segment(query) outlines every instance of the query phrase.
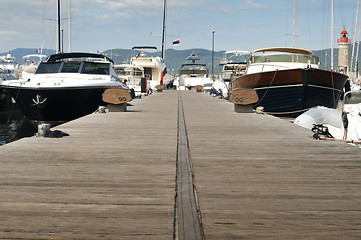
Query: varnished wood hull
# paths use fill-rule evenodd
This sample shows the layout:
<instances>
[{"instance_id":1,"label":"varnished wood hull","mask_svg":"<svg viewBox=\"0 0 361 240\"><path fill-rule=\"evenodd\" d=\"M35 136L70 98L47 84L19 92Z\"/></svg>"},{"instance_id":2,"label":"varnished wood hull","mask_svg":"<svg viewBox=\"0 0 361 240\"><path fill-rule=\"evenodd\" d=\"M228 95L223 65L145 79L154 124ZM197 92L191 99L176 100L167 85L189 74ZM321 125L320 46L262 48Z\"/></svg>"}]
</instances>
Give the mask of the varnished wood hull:
<instances>
[{"instance_id":1,"label":"varnished wood hull","mask_svg":"<svg viewBox=\"0 0 361 240\"><path fill-rule=\"evenodd\" d=\"M293 117L298 116L309 108L317 106L323 106L333 108L337 107L338 102L341 95L348 76L340 73L312 68L305 69L294 69L265 72L244 75L231 82L230 87L231 91L238 89L253 89L257 92L259 101L252 106L255 108L259 106L264 107L264 111L274 115Z\"/></svg>"}]
</instances>

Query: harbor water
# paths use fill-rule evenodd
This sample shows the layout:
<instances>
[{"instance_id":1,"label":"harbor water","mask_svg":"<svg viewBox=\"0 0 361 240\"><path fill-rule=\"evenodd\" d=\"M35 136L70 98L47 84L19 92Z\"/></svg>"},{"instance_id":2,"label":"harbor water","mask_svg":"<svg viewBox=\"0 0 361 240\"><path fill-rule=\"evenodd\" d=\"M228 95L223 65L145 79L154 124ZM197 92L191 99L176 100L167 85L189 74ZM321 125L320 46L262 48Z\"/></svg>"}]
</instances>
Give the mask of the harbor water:
<instances>
[{"instance_id":1,"label":"harbor water","mask_svg":"<svg viewBox=\"0 0 361 240\"><path fill-rule=\"evenodd\" d=\"M10 142L15 141L24 137L30 137L34 135L37 131L37 125L35 122L28 120L24 118L20 119L12 120L8 122L6 121L2 118L0 122L0 146Z\"/></svg>"}]
</instances>

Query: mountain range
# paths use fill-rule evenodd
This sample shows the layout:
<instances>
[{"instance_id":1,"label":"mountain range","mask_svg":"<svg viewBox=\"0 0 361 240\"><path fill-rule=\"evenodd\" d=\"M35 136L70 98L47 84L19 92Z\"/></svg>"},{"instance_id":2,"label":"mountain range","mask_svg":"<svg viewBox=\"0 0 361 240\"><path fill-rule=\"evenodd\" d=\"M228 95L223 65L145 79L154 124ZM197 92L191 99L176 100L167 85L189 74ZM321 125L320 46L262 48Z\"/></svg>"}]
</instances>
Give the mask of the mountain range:
<instances>
[{"instance_id":1,"label":"mountain range","mask_svg":"<svg viewBox=\"0 0 361 240\"><path fill-rule=\"evenodd\" d=\"M177 73L182 64L186 62L187 57L194 52L200 57L199 63L205 63L210 72L212 68L212 51L205 49L191 49L183 50L167 49L165 53L165 63L167 66L169 72L173 73ZM109 49L102 53L113 59L116 64L125 63L129 63L130 58L136 54L130 49ZM25 48L16 48L18 49L11 50L10 54L17 59L15 60L20 64L24 63L22 57L29 54L35 54L37 49ZM323 50L314 50L315 55L319 57L321 64L321 68L330 68L330 57L331 49L325 49ZM225 51L214 51L214 73L217 74L221 72L221 67L219 64L224 57ZM338 60L338 50L336 47L334 50L334 65L337 66ZM43 49L43 54L48 55L54 54L56 50L48 49ZM0 53L0 57L9 53L8 52ZM350 45L350 50L349 55L351 57L352 45ZM160 55L160 51L156 54Z\"/></svg>"}]
</instances>

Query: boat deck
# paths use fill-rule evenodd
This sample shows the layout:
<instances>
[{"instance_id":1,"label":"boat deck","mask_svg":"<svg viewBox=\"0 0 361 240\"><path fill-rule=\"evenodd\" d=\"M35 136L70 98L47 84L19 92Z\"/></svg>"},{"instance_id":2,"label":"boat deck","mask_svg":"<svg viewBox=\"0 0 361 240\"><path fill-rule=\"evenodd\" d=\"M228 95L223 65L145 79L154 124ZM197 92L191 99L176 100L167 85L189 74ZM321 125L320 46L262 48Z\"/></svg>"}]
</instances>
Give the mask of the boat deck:
<instances>
[{"instance_id":1,"label":"boat deck","mask_svg":"<svg viewBox=\"0 0 361 240\"><path fill-rule=\"evenodd\" d=\"M0 239L200 239L361 239L361 149L344 143L314 140L311 132L284 120L272 116L249 113L234 113L232 103L191 91L164 91L142 99L135 99L127 112L109 112L105 114L92 114L56 127L51 130L60 130L70 135L59 138L39 137L25 138L0 147Z\"/></svg>"}]
</instances>

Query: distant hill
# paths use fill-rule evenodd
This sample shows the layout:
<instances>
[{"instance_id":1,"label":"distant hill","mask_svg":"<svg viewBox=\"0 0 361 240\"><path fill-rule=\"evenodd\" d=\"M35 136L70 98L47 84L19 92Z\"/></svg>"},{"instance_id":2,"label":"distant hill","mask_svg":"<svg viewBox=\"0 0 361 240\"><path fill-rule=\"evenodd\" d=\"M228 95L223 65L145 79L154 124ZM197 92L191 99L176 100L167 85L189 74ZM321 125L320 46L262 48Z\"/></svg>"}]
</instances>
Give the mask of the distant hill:
<instances>
[{"instance_id":1,"label":"distant hill","mask_svg":"<svg viewBox=\"0 0 361 240\"><path fill-rule=\"evenodd\" d=\"M200 63L206 64L211 73L212 55L212 51L204 49L191 49L183 50L167 49L165 55L166 55L165 62L167 66L169 72L177 73L179 69L182 64L186 62L186 58L193 52L200 56ZM130 49L112 49L104 52L107 56L111 56L116 63L120 63L129 62L132 53ZM314 54L320 58L321 68L329 69L331 64L331 49L316 50L313 50ZM214 73L217 74L221 71L220 61L224 58L225 51L216 51L214 54ZM334 48L334 66L338 66L338 48ZM352 45L350 45L349 52L349 56L351 56L352 49ZM160 55L160 52L157 53Z\"/></svg>"},{"instance_id":2,"label":"distant hill","mask_svg":"<svg viewBox=\"0 0 361 240\"><path fill-rule=\"evenodd\" d=\"M167 49L165 53L165 63L168 69L168 72L177 73L182 64L186 62L186 58L193 52L197 54L200 58L200 61L197 62L205 64L211 73L212 57L212 51L204 49L195 49L181 50ZM132 50L128 49L111 49L113 50L108 50L103 53L114 60L115 63L129 63L130 59L132 56ZM221 70L219 63L224 56L225 51L219 51L214 53L214 72L218 74ZM160 52L155 53L160 56Z\"/></svg>"},{"instance_id":3,"label":"distant hill","mask_svg":"<svg viewBox=\"0 0 361 240\"><path fill-rule=\"evenodd\" d=\"M186 58L193 52L197 54L200 58L199 63L205 63L211 73L212 57L212 51L204 49L191 49L183 50L167 49L165 55L165 62L168 68L168 72L177 73L181 65L186 62ZM115 63L129 63L129 61L132 56L132 49L110 49L102 53L113 59ZM15 57L18 63L21 64L23 63L22 57L29 54L35 54L37 49L25 48L16 48L18 49L10 50L10 54ZM330 57L331 49L325 49L323 50L314 50L315 55L320 58L321 66L323 68L330 68ZM221 60L224 56L225 51L216 51L214 54L214 73L217 74L222 70L219 64ZM338 50L336 47L334 50L334 66L338 66ZM49 55L54 54L55 50L48 49L44 49L42 54ZM9 53L7 52L3 52L5 53L0 53L0 57ZM351 44L349 54L351 57L352 46ZM156 54L160 55L160 51Z\"/></svg>"}]
</instances>

